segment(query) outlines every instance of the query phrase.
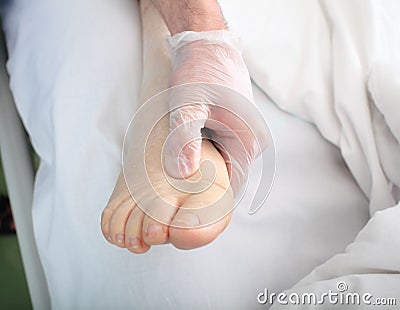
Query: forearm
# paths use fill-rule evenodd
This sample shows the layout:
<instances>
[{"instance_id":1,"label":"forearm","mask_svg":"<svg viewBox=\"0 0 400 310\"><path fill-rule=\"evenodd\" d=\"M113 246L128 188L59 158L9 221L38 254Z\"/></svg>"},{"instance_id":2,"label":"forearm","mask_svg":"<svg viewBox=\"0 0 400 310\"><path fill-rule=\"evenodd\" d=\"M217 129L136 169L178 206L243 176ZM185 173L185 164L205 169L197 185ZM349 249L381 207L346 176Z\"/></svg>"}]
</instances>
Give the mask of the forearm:
<instances>
[{"instance_id":1,"label":"forearm","mask_svg":"<svg viewBox=\"0 0 400 310\"><path fill-rule=\"evenodd\" d=\"M163 18L172 36L173 34L185 31L194 31L198 32L202 31L219 30L226 29L227 27L217 0L151 0Z\"/></svg>"}]
</instances>

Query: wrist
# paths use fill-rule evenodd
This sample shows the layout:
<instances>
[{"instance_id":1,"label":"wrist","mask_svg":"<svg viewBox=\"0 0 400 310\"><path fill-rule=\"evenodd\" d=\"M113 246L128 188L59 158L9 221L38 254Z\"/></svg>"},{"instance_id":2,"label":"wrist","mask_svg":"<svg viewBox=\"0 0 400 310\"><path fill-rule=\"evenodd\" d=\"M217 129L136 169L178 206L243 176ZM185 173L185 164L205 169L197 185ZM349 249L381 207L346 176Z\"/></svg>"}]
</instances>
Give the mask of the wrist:
<instances>
[{"instance_id":1,"label":"wrist","mask_svg":"<svg viewBox=\"0 0 400 310\"><path fill-rule=\"evenodd\" d=\"M216 0L153 0L154 5L162 16L172 36L173 35L185 31L193 31L198 32L227 29L227 27L220 8Z\"/></svg>"}]
</instances>

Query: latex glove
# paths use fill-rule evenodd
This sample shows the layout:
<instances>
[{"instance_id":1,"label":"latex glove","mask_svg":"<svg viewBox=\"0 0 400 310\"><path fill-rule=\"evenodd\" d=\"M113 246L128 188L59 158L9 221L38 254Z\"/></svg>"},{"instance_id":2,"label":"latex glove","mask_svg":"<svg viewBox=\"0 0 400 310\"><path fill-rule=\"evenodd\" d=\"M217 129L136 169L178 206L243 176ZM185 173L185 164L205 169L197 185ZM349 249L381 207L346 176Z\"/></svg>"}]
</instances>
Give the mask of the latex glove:
<instances>
[{"instance_id":1,"label":"latex glove","mask_svg":"<svg viewBox=\"0 0 400 310\"><path fill-rule=\"evenodd\" d=\"M173 69L170 82L170 86L196 82L218 84L228 88L195 84L170 90L169 98L170 114L170 137L166 142L164 153L164 167L169 175L176 178L184 178L190 176L198 170L199 166L202 133L215 142L214 145L219 149L225 160L231 180L231 184L235 193L237 193L248 173L250 165L266 146L269 140L269 133L259 121L261 116L254 105L250 76L241 54L238 37L226 30L218 30L203 32L183 32L167 38ZM234 104L243 96L247 98L246 104ZM245 120L251 122L251 130L240 118L245 115Z\"/></svg>"}]
</instances>

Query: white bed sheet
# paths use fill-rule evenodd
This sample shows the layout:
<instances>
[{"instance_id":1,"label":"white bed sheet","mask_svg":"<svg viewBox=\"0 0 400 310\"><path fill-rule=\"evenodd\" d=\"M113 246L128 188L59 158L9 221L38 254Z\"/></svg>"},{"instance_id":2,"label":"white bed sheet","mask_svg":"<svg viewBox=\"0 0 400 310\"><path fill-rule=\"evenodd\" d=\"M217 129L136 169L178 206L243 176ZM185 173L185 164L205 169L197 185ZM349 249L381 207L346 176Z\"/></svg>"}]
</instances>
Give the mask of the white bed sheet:
<instances>
[{"instance_id":1,"label":"white bed sheet","mask_svg":"<svg viewBox=\"0 0 400 310\"><path fill-rule=\"evenodd\" d=\"M344 281L347 286L345 293L372 294L371 301L378 302L377 298L397 298L397 308L400 300L400 234L400 132L400 2L395 0L382 1L368 0L303 1L287 0L246 1L246 6L240 1L221 1L231 28L242 35L246 61L253 79L272 99L280 108L314 124L323 137L337 146L356 181L368 199L371 219L345 251L335 256L317 268L288 292L325 293L330 289L335 291L338 282ZM350 306L343 304L332 305L327 302L320 309L340 308L363 309L369 306L362 302L358 305ZM307 309L315 306L304 305L296 308ZM288 306L276 304L275 308L284 309ZM393 309L392 305L380 306L374 307Z\"/></svg>"},{"instance_id":2,"label":"white bed sheet","mask_svg":"<svg viewBox=\"0 0 400 310\"><path fill-rule=\"evenodd\" d=\"M221 0L222 6L232 29L242 35L245 58L253 80L282 109L315 124L325 139L339 147L347 165L362 190L369 200L371 216L375 211L396 205L400 198L400 128L399 97L396 92L400 87L400 3L396 0L379 1L371 0L320 0L303 1L287 0L278 1L272 0L248 0L245 5L239 0Z\"/></svg>"},{"instance_id":3,"label":"white bed sheet","mask_svg":"<svg viewBox=\"0 0 400 310\"><path fill-rule=\"evenodd\" d=\"M139 256L109 245L102 237L99 223L102 210L112 190L119 172L122 141L125 129L134 110L141 74L140 24L136 2L102 0L90 1L17 1L11 2L3 13L3 21L10 57L8 64L12 90L20 113L41 161L35 184L33 215L36 240L48 283L53 309L206 309L247 309L266 308L257 303L257 295L266 288L277 293L289 288L327 259L344 250L368 220L368 203L347 169L337 148L324 140L314 126L279 109L255 86L255 98L269 123L276 142L277 154L277 168L276 181L266 206L253 216L248 215L245 200L235 211L233 219L227 230L211 245L192 251L179 251L168 245L155 247L147 254Z\"/></svg>"}]
</instances>

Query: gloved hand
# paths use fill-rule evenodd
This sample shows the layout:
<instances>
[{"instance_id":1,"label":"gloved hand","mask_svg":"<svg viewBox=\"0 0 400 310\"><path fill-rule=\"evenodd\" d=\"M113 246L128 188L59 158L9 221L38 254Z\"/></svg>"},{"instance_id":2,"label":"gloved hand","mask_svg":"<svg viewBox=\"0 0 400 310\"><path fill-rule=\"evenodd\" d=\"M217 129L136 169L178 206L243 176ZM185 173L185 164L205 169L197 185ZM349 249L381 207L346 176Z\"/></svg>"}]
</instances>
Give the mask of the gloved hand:
<instances>
[{"instance_id":1,"label":"gloved hand","mask_svg":"<svg viewBox=\"0 0 400 310\"><path fill-rule=\"evenodd\" d=\"M239 40L234 34L225 30L217 30L202 32L183 32L167 38L173 70L169 86L173 87L181 84L194 83L183 87L177 87L170 89L169 97L170 115L170 136L166 143L164 151L164 167L169 175L176 178L186 178L198 170L199 164L202 134L213 141L225 160L231 180L231 184L236 194L246 178L250 166L253 161L266 146L270 138L269 133L261 123L259 113L254 105L250 77L239 47ZM241 104L234 103L241 99Z\"/></svg>"}]
</instances>

